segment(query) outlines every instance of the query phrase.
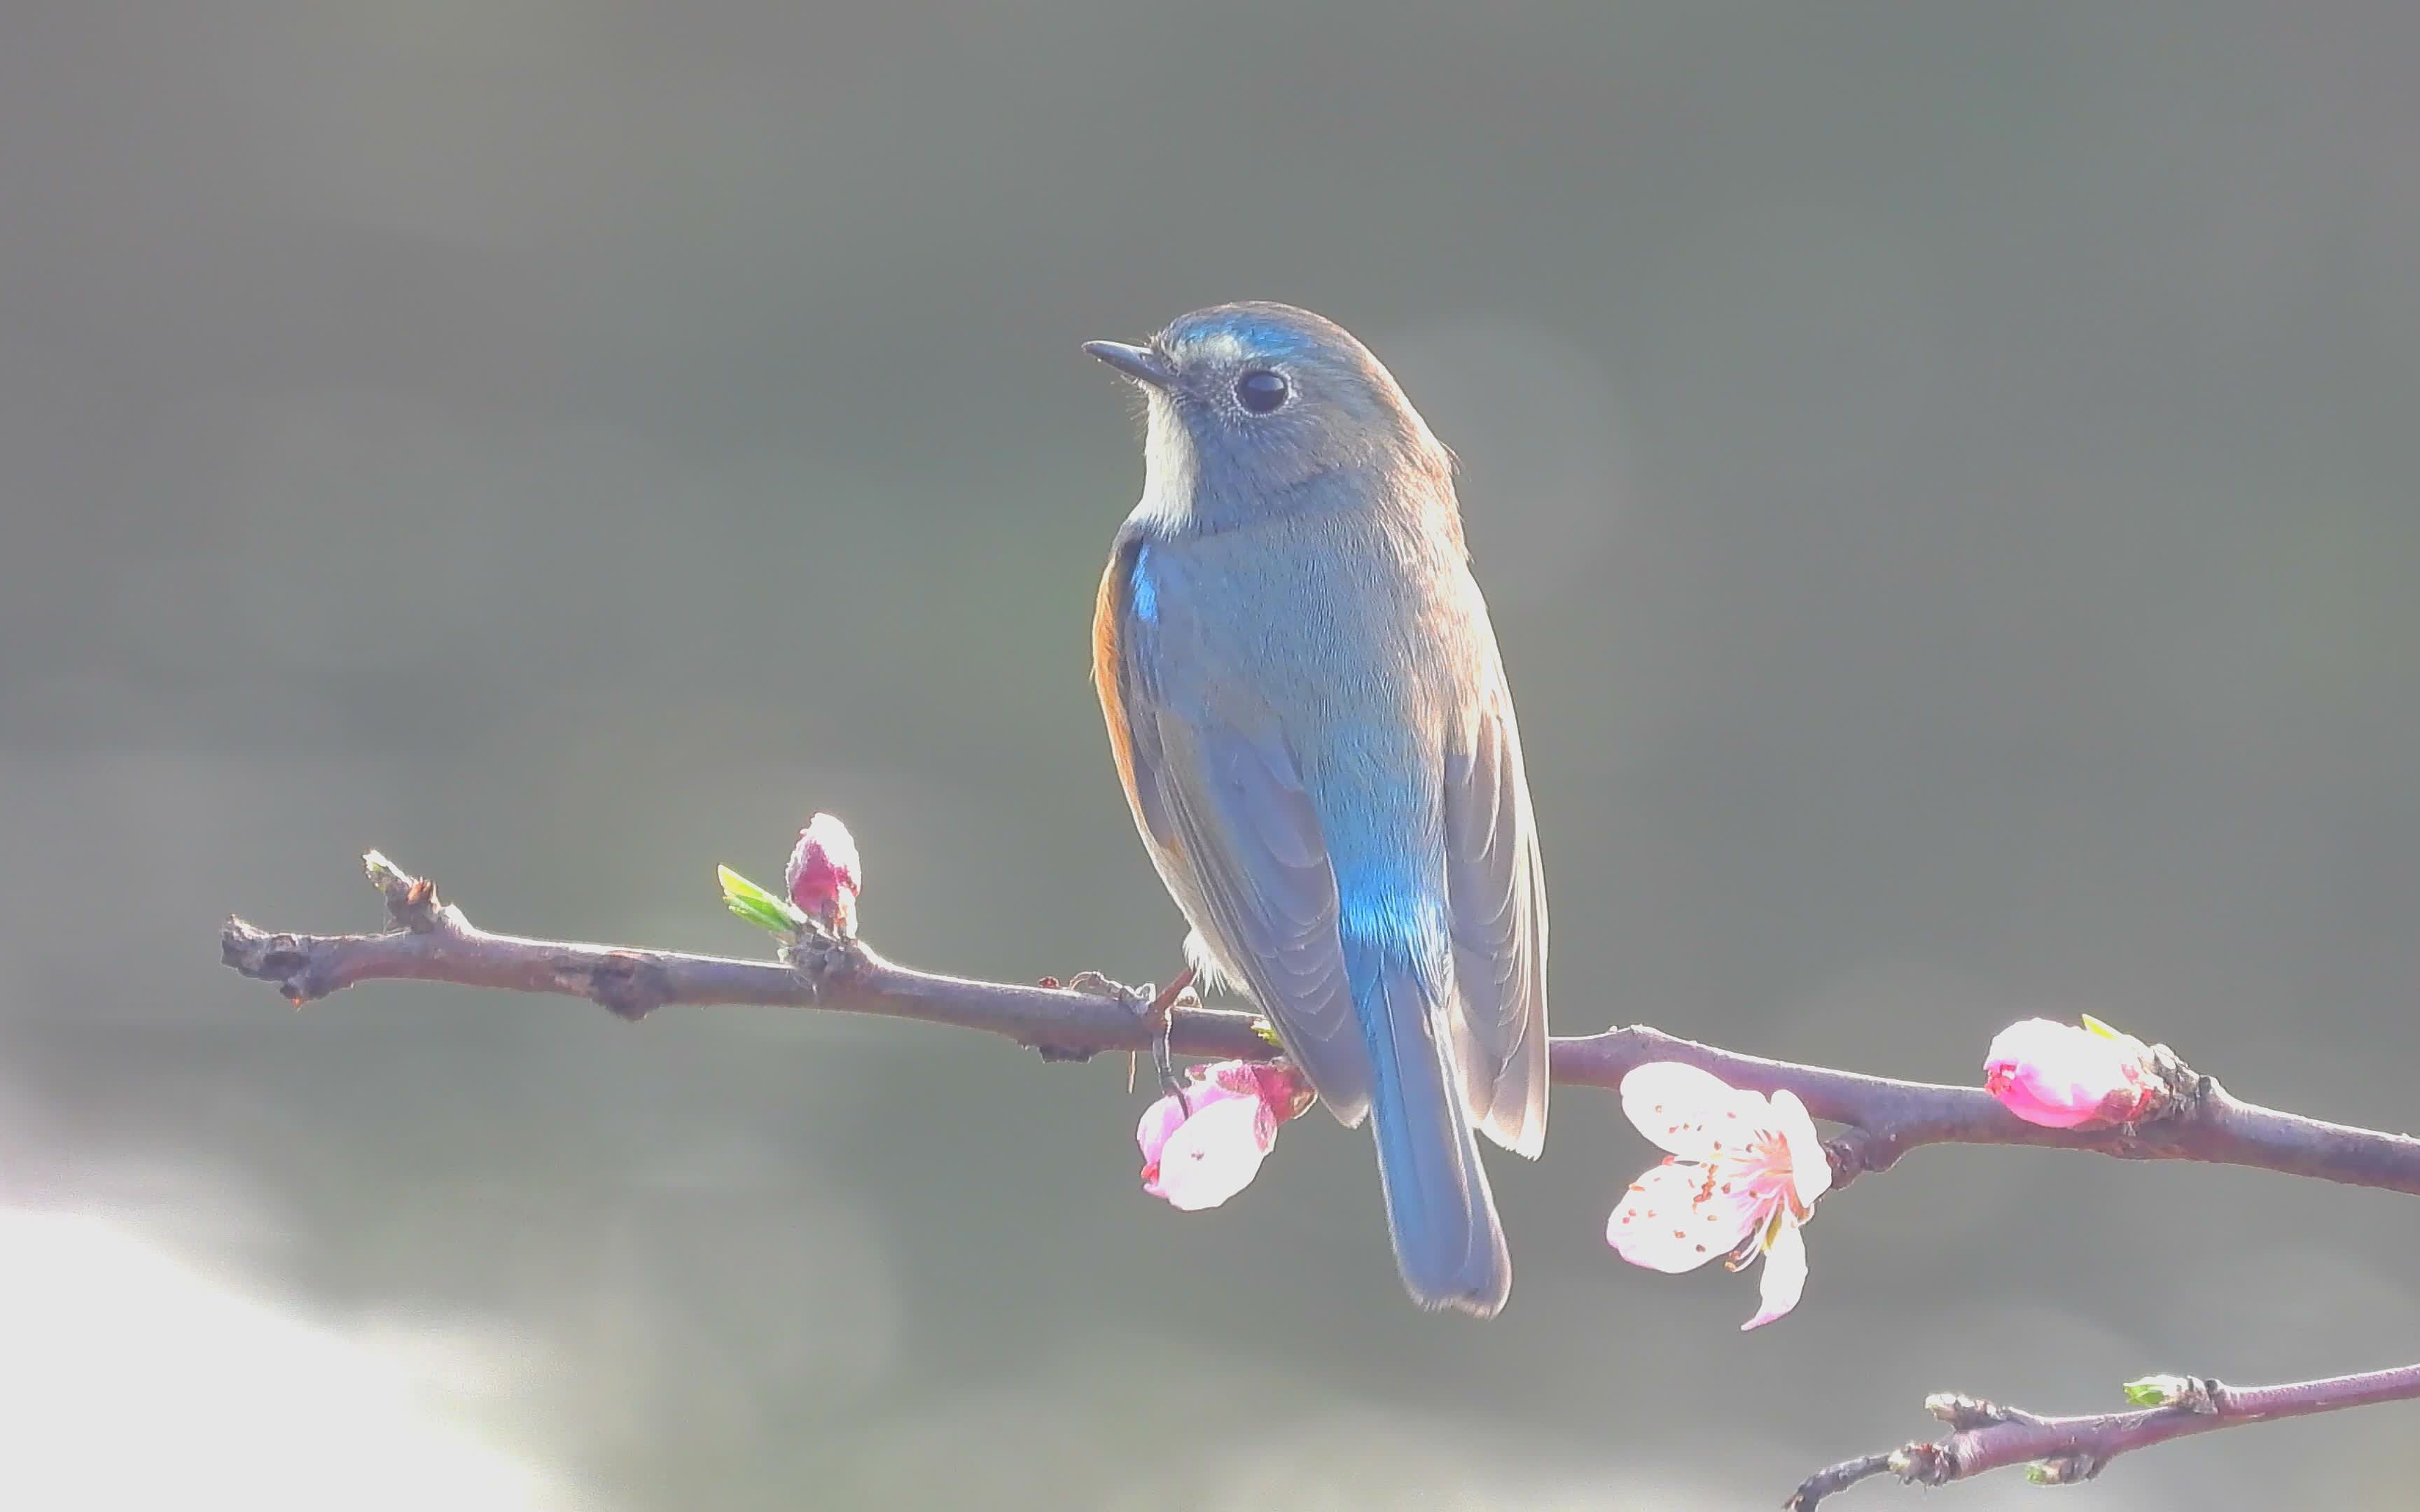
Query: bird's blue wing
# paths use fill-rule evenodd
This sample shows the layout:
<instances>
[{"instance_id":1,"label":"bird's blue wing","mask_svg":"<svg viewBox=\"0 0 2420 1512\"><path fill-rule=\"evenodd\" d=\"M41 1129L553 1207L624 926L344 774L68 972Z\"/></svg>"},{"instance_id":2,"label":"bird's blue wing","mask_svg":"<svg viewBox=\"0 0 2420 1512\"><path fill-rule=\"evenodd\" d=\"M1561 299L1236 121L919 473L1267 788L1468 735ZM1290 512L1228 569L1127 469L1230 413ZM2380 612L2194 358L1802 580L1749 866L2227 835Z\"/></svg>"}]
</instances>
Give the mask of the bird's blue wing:
<instances>
[{"instance_id":1,"label":"bird's blue wing","mask_svg":"<svg viewBox=\"0 0 2420 1512\"><path fill-rule=\"evenodd\" d=\"M1162 587L1145 615L1134 611L1132 577L1113 563L1096 634L1096 674L1135 814L1171 890L1222 965L1239 977L1332 1112L1349 1125L1360 1121L1369 1104L1369 1051L1357 1023L1338 925L1338 895L1321 825L1296 764L1254 694L1218 676L1190 646L1186 611Z\"/></svg>"},{"instance_id":2,"label":"bird's blue wing","mask_svg":"<svg viewBox=\"0 0 2420 1512\"><path fill-rule=\"evenodd\" d=\"M1481 685L1481 704L1467 751L1448 754L1444 808L1447 879L1456 983L1455 1061L1475 1122L1503 1146L1533 1158L1543 1147L1548 1083L1545 980L1547 917L1538 841L1512 707L1499 671Z\"/></svg>"}]
</instances>

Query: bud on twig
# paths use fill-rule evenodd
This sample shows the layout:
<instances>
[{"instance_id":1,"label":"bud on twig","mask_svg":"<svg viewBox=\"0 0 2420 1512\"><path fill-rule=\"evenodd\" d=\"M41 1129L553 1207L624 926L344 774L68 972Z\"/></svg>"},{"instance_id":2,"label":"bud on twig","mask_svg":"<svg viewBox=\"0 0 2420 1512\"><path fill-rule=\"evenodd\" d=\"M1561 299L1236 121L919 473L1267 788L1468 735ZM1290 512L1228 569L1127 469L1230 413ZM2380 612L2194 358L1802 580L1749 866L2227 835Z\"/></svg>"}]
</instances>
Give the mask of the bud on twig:
<instances>
[{"instance_id":1,"label":"bud on twig","mask_svg":"<svg viewBox=\"0 0 2420 1512\"><path fill-rule=\"evenodd\" d=\"M817 811L800 834L784 873L785 889L794 905L837 936L849 939L856 934L856 900L861 886L862 869L855 841L843 822L831 814Z\"/></svg>"}]
</instances>

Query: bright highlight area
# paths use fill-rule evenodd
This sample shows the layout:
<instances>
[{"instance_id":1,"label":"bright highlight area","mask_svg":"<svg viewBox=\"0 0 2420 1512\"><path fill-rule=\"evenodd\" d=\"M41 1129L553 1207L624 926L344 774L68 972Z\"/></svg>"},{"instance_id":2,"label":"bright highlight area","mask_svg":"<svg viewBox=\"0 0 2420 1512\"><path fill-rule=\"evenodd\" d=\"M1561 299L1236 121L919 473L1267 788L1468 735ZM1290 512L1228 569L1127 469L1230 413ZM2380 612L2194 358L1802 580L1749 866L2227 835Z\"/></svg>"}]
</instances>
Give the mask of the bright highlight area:
<instances>
[{"instance_id":1,"label":"bright highlight area","mask_svg":"<svg viewBox=\"0 0 2420 1512\"><path fill-rule=\"evenodd\" d=\"M6 1454L0 1454L0 1505L60 1512L116 1512L134 1507L240 1505L254 1512L387 1512L565 1511L586 1504L556 1475L480 1428L477 1420L520 1372L491 1335L388 1325L349 1329L309 1319L230 1275L214 1273L104 1217L0 1208L0 1421L8 1424Z\"/></svg>"}]
</instances>

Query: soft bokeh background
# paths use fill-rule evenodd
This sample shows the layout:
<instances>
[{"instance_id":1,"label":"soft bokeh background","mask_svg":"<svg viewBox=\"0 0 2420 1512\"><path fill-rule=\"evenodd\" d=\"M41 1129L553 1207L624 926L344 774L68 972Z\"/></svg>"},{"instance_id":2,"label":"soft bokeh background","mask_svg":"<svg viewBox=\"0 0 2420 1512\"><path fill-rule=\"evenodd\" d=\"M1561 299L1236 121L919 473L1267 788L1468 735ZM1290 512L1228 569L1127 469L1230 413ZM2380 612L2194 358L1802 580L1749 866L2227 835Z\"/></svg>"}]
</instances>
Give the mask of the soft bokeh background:
<instances>
[{"instance_id":1,"label":"soft bokeh background","mask_svg":"<svg viewBox=\"0 0 2420 1512\"><path fill-rule=\"evenodd\" d=\"M1746 1338L1750 1281L1627 1270L1602 1244L1604 1211L1647 1154L1606 1097L1565 1096L1543 1165L1496 1162L1522 1280L1493 1326L1417 1316L1392 1279L1365 1142L1308 1124L1230 1210L1180 1216L1137 1195L1123 1067L1053 1068L976 1035L802 1013L675 1010L634 1029L580 1003L377 984L295 1014L214 961L222 915L311 930L373 922L354 855L382 844L498 928L754 950L712 895L718 859L769 876L810 809L845 813L868 849L870 935L907 961L982 974L1166 976L1179 938L1117 798L1084 671L1096 563L1140 479L1128 395L1075 347L1243 295L1312 304L1365 335L1464 457L1468 524L1520 696L1553 884L1559 1025L1646 1020L1755 1051L1957 1080L2011 1017L2090 1011L2179 1047L2248 1095L2375 1125L2409 1122L2420 1041L2420 11L2406 4L1430 6L477 3L36 3L0 12L0 1499L9 1505L656 1509L908 1505L1699 1508L1768 1505L1812 1465L1919 1433L1921 1396L1952 1387L2081 1411L2153 1367L2264 1380L2386 1364L2420 1352L2411 1203L2261 1175L1997 1151L1927 1152L1824 1206L1801 1313ZM2406 1506L2420 1458L2402 1411L2229 1434L2128 1462L2063 1507ZM1945 1509L2034 1505L2009 1476L1940 1495Z\"/></svg>"}]
</instances>

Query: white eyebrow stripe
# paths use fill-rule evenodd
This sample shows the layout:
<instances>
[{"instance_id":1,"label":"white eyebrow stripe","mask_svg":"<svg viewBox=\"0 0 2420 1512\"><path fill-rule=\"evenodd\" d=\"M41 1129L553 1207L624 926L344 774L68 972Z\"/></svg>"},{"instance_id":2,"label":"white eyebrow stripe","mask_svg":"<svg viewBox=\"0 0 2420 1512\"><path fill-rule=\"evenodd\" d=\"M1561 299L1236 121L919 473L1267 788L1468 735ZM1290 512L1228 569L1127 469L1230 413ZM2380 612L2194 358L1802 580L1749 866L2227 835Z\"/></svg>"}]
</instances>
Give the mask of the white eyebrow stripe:
<instances>
[{"instance_id":1,"label":"white eyebrow stripe","mask_svg":"<svg viewBox=\"0 0 2420 1512\"><path fill-rule=\"evenodd\" d=\"M1189 344L1200 358L1215 363L1231 363L1242 360L1246 354L1244 344L1235 333L1225 331L1209 331L1196 337Z\"/></svg>"}]
</instances>

